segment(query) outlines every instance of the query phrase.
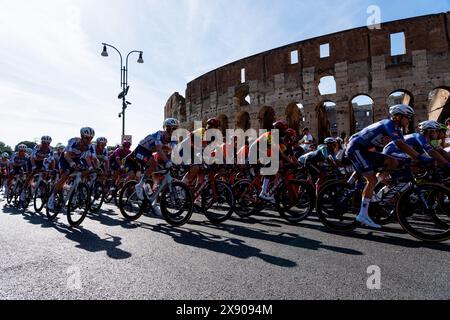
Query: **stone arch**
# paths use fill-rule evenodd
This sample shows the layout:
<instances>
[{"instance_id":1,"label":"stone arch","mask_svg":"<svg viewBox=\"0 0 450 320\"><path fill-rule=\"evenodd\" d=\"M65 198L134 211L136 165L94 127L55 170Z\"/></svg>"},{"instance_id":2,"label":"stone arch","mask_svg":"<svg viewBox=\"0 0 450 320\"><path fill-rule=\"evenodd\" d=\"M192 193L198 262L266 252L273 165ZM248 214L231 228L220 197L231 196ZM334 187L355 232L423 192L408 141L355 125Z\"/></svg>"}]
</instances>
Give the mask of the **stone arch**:
<instances>
[{"instance_id":1,"label":"stone arch","mask_svg":"<svg viewBox=\"0 0 450 320\"><path fill-rule=\"evenodd\" d=\"M450 87L438 87L429 92L429 102L428 109L429 119L438 121L444 123L446 119L450 118Z\"/></svg>"},{"instance_id":2,"label":"stone arch","mask_svg":"<svg viewBox=\"0 0 450 320\"><path fill-rule=\"evenodd\" d=\"M337 136L337 116L336 103L328 100L320 102L316 108L317 118L318 122L318 132L317 136L319 143L323 142L325 138L332 136Z\"/></svg>"},{"instance_id":3,"label":"stone arch","mask_svg":"<svg viewBox=\"0 0 450 320\"><path fill-rule=\"evenodd\" d=\"M272 107L266 106L259 111L258 117L260 129L264 129L269 130L273 129L273 124L276 120L276 113L275 111Z\"/></svg>"},{"instance_id":4,"label":"stone arch","mask_svg":"<svg viewBox=\"0 0 450 320\"><path fill-rule=\"evenodd\" d=\"M224 114L222 114L218 116L218 120L219 119L221 125L220 130L221 130L223 135L225 136L226 132L226 131L229 127L228 117Z\"/></svg>"},{"instance_id":5,"label":"stone arch","mask_svg":"<svg viewBox=\"0 0 450 320\"><path fill-rule=\"evenodd\" d=\"M405 104L410 106L414 109L414 98L413 94L409 91L404 89L399 89L390 93L390 94L387 99L387 108L386 112L387 116L389 116L388 112L390 107L397 104ZM413 118L408 129L409 132L414 132L415 130L415 121L414 116Z\"/></svg>"},{"instance_id":6,"label":"stone arch","mask_svg":"<svg viewBox=\"0 0 450 320\"><path fill-rule=\"evenodd\" d=\"M289 127L294 129L299 133L300 128L303 122L303 115L300 106L301 104L295 102L291 102L286 108L285 113L286 119L289 125Z\"/></svg>"},{"instance_id":7,"label":"stone arch","mask_svg":"<svg viewBox=\"0 0 450 320\"><path fill-rule=\"evenodd\" d=\"M246 131L251 128L250 116L248 112L244 111L240 111L236 116L236 129L241 129L245 131Z\"/></svg>"},{"instance_id":8,"label":"stone arch","mask_svg":"<svg viewBox=\"0 0 450 320\"><path fill-rule=\"evenodd\" d=\"M233 105L237 108L250 105L251 103L249 91L249 86L247 85L242 85L235 90L235 94L233 98Z\"/></svg>"},{"instance_id":9,"label":"stone arch","mask_svg":"<svg viewBox=\"0 0 450 320\"><path fill-rule=\"evenodd\" d=\"M334 75L332 74L325 74L319 78L318 81L318 91L320 95L325 95L336 94L337 92L337 83Z\"/></svg>"},{"instance_id":10,"label":"stone arch","mask_svg":"<svg viewBox=\"0 0 450 320\"><path fill-rule=\"evenodd\" d=\"M358 94L351 99L349 105L350 103L350 134L353 134L372 124L374 121L374 101L369 94Z\"/></svg>"}]
</instances>

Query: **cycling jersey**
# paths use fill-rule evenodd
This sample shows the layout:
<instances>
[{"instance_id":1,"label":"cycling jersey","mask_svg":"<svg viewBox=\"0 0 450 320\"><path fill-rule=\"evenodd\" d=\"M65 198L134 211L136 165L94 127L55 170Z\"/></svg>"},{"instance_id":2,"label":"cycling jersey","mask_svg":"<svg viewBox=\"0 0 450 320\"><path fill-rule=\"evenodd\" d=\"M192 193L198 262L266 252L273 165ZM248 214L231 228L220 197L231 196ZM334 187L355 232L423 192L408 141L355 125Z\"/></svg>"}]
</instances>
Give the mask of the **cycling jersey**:
<instances>
[{"instance_id":1,"label":"cycling jersey","mask_svg":"<svg viewBox=\"0 0 450 320\"><path fill-rule=\"evenodd\" d=\"M299 158L299 162L305 165L306 164L308 163L315 164L323 162L331 156L335 161L337 160L335 155L334 152L329 152L327 146L325 145L322 145L318 146L317 150L310 152L304 155Z\"/></svg>"},{"instance_id":2,"label":"cycling jersey","mask_svg":"<svg viewBox=\"0 0 450 320\"><path fill-rule=\"evenodd\" d=\"M405 142L416 151L420 154L427 153L434 150L433 146L428 142L424 135L418 133L414 133L404 137ZM388 155L399 154L405 154L396 146L395 142L391 142L384 148L383 153Z\"/></svg>"},{"instance_id":3,"label":"cycling jersey","mask_svg":"<svg viewBox=\"0 0 450 320\"><path fill-rule=\"evenodd\" d=\"M69 153L70 157L73 159L82 157L85 153L89 152L92 148L92 144L84 144L81 138L76 137L69 140L65 152Z\"/></svg>"},{"instance_id":4,"label":"cycling jersey","mask_svg":"<svg viewBox=\"0 0 450 320\"><path fill-rule=\"evenodd\" d=\"M98 148L96 144L94 144L93 146L92 144L90 151L91 155L95 157L99 160L100 164L102 164L107 160L109 160L107 149L105 147L102 151L98 150Z\"/></svg>"},{"instance_id":5,"label":"cycling jersey","mask_svg":"<svg viewBox=\"0 0 450 320\"><path fill-rule=\"evenodd\" d=\"M169 142L168 141L167 135L165 131L158 131L158 132L148 135L147 137L140 141L139 146L140 146L145 149L152 152L155 150L156 146L160 145L160 146L165 144Z\"/></svg>"},{"instance_id":6,"label":"cycling jersey","mask_svg":"<svg viewBox=\"0 0 450 320\"><path fill-rule=\"evenodd\" d=\"M362 149L366 149L377 148L382 149L387 144L391 141L397 141L403 139L401 128L397 127L394 121L389 119L387 119L378 122L367 127L358 133L354 135L350 138L349 144L347 148L347 153L351 153L353 150Z\"/></svg>"},{"instance_id":7,"label":"cycling jersey","mask_svg":"<svg viewBox=\"0 0 450 320\"><path fill-rule=\"evenodd\" d=\"M52 147L49 146L45 151L42 146L43 145L36 145L31 156L35 161L42 161L46 158L48 157L52 158L54 157L53 152L54 152Z\"/></svg>"},{"instance_id":8,"label":"cycling jersey","mask_svg":"<svg viewBox=\"0 0 450 320\"><path fill-rule=\"evenodd\" d=\"M381 150L384 146L390 142L395 142L399 140L403 140L403 136L400 128L396 126L395 121L388 119L377 122L367 127L360 132L351 137L346 152L348 157L357 171L363 174L381 170L388 156L384 154L376 152L374 151L377 149Z\"/></svg>"},{"instance_id":9,"label":"cycling jersey","mask_svg":"<svg viewBox=\"0 0 450 320\"><path fill-rule=\"evenodd\" d=\"M14 167L21 167L26 168L28 159L29 158L27 154L23 155L25 156L21 156L20 157L19 152L15 152L11 158L10 162L13 166Z\"/></svg>"}]
</instances>

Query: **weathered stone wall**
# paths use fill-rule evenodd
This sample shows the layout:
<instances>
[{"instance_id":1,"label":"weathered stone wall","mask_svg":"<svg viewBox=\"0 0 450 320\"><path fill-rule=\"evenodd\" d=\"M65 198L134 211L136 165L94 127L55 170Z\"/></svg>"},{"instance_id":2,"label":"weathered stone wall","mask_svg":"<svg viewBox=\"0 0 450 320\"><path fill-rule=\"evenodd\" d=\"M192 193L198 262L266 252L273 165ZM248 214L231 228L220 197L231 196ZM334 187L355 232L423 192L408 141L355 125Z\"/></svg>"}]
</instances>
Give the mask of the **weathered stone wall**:
<instances>
[{"instance_id":1,"label":"weathered stone wall","mask_svg":"<svg viewBox=\"0 0 450 320\"><path fill-rule=\"evenodd\" d=\"M352 101L355 96L364 95L371 97L374 101L373 108L374 121L387 117L388 98L394 91L402 91L410 95L409 103L416 111L415 123L429 118L429 112L435 116L445 109L440 106L440 111L430 110L433 106L429 98L432 91L438 88L448 89L450 85L450 12L396 21L382 24L379 30L372 30L364 27L319 37L291 44L236 61L212 71L188 83L185 100L176 92L169 100L165 108L165 115L178 115L185 128L191 128L193 121L220 115L222 119L228 119L228 127L244 126L248 118L252 128L259 128L270 122L271 118L282 119L298 118L302 121L294 121L298 126L307 127L318 137L324 136L324 124L329 121L319 118L326 114L322 104L328 101L336 103L336 121L338 133L354 131L354 121ZM390 34L404 32L406 41L406 54L398 56L391 56ZM321 95L318 88L319 80L324 76L335 76L337 93L328 95ZM330 57L320 58L320 45L330 43ZM299 62L291 65L291 52L296 50L299 55ZM299 117L297 109L292 115L293 106L301 103L304 107L303 112ZM241 71L245 67L245 82L241 84Z\"/></svg>"}]
</instances>

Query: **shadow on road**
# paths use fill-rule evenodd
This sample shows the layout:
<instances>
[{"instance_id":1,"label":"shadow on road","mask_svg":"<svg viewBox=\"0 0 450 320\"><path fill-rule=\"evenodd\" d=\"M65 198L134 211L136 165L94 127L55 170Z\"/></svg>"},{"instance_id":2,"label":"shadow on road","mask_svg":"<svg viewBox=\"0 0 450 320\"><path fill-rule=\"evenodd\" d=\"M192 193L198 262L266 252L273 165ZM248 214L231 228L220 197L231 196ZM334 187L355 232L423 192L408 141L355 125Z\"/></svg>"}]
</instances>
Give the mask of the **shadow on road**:
<instances>
[{"instance_id":1,"label":"shadow on road","mask_svg":"<svg viewBox=\"0 0 450 320\"><path fill-rule=\"evenodd\" d=\"M247 245L244 241L237 239L219 236L207 232L178 227L174 227L163 224L153 225L145 223L140 223L143 228L168 235L172 237L174 241L181 244L209 250L225 254L242 259L247 259L251 257L256 257L271 264L283 267L291 268L297 266L296 262L283 258L262 253L260 249Z\"/></svg>"},{"instance_id":2,"label":"shadow on road","mask_svg":"<svg viewBox=\"0 0 450 320\"><path fill-rule=\"evenodd\" d=\"M134 229L138 228L138 225L132 222L123 219L111 209L105 210L101 209L96 213L88 213L87 218L98 222L101 224L112 227L119 226L125 229Z\"/></svg>"},{"instance_id":3,"label":"shadow on road","mask_svg":"<svg viewBox=\"0 0 450 320\"><path fill-rule=\"evenodd\" d=\"M120 260L130 258L132 254L119 248L118 247L122 244L121 237L119 237L107 234L109 237L102 239L96 234L88 230L81 227L79 228L72 228L64 224L57 221L52 222L48 220L44 214L36 214L28 211L24 213L20 210L13 208L9 208L11 214L22 214L24 219L30 223L35 225L39 225L44 228L52 228L65 235L66 238L78 244L75 247L91 252L98 252L105 251L108 256L113 259Z\"/></svg>"},{"instance_id":4,"label":"shadow on road","mask_svg":"<svg viewBox=\"0 0 450 320\"><path fill-rule=\"evenodd\" d=\"M234 235L272 242L274 243L312 250L317 250L324 249L340 253L352 255L363 255L363 253L356 250L333 246L326 245L319 241L299 236L298 234L288 233L284 233L274 234L269 231L256 228L251 228L247 226L232 225L228 223L218 224L214 224L207 222L201 222L191 221L190 224L201 226L205 226L216 229L228 232Z\"/></svg>"}]
</instances>

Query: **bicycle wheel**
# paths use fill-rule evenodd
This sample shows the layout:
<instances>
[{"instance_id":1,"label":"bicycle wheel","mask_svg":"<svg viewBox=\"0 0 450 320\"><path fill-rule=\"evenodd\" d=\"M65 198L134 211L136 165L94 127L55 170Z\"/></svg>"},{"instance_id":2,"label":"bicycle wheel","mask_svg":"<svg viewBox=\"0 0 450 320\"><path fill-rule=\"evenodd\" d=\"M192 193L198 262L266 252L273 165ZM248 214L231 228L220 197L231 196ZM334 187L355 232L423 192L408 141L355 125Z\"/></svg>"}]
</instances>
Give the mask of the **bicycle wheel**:
<instances>
[{"instance_id":1,"label":"bicycle wheel","mask_svg":"<svg viewBox=\"0 0 450 320\"><path fill-rule=\"evenodd\" d=\"M148 201L144 200L140 200L136 194L135 187L138 182L136 181L128 181L123 187L120 192L118 200L118 206L123 217L128 220L133 221L139 219L142 215L148 208Z\"/></svg>"},{"instance_id":2,"label":"bicycle wheel","mask_svg":"<svg viewBox=\"0 0 450 320\"><path fill-rule=\"evenodd\" d=\"M448 202L450 198L450 189L444 187L438 184L425 183L409 189L401 195L397 204L397 216L400 224L407 233L420 240L432 242L441 242L450 239L450 215Z\"/></svg>"},{"instance_id":3,"label":"bicycle wheel","mask_svg":"<svg viewBox=\"0 0 450 320\"><path fill-rule=\"evenodd\" d=\"M88 186L84 183L79 183L79 184L69 197L67 208L67 217L69 225L73 227L77 227L82 223L86 216L88 212L90 205L90 194Z\"/></svg>"},{"instance_id":4,"label":"bicycle wheel","mask_svg":"<svg viewBox=\"0 0 450 320\"><path fill-rule=\"evenodd\" d=\"M37 187L34 193L33 201L34 209L36 213L40 213L42 210L48 199L48 184L43 181L41 181Z\"/></svg>"},{"instance_id":5,"label":"bicycle wheel","mask_svg":"<svg viewBox=\"0 0 450 320\"><path fill-rule=\"evenodd\" d=\"M310 215L314 209L315 203L315 192L311 185L306 182L295 180L290 180L287 185L281 186L278 190L276 198L276 206L280 215L289 222L294 224L302 221Z\"/></svg>"},{"instance_id":6,"label":"bicycle wheel","mask_svg":"<svg viewBox=\"0 0 450 320\"><path fill-rule=\"evenodd\" d=\"M161 193L161 197L160 206L161 212L165 220L171 225L175 226L179 226L183 225L189 221L192 215L193 209L193 201L192 194L188 186L181 182L175 181Z\"/></svg>"},{"instance_id":7,"label":"bicycle wheel","mask_svg":"<svg viewBox=\"0 0 450 320\"><path fill-rule=\"evenodd\" d=\"M30 203L33 198L33 193L31 187L27 187L25 191L25 195L21 202L22 209L25 211L26 211Z\"/></svg>"},{"instance_id":8,"label":"bicycle wheel","mask_svg":"<svg viewBox=\"0 0 450 320\"><path fill-rule=\"evenodd\" d=\"M234 212L240 217L245 218L257 213L263 210L265 206L265 203L259 199L260 190L253 184L248 180L241 180L234 185L232 189L235 200Z\"/></svg>"},{"instance_id":9,"label":"bicycle wheel","mask_svg":"<svg viewBox=\"0 0 450 320\"><path fill-rule=\"evenodd\" d=\"M12 183L8 188L7 186L6 195L6 200L8 205L10 205L12 203L14 196L14 186Z\"/></svg>"},{"instance_id":10,"label":"bicycle wheel","mask_svg":"<svg viewBox=\"0 0 450 320\"><path fill-rule=\"evenodd\" d=\"M361 197L361 192L351 185L344 181L335 181L329 183L323 187L317 197L316 206L317 214L320 220L325 226L331 230L339 232L348 232L358 228L358 223L356 217L360 209Z\"/></svg>"},{"instance_id":11,"label":"bicycle wheel","mask_svg":"<svg viewBox=\"0 0 450 320\"><path fill-rule=\"evenodd\" d=\"M56 194L54 204L54 210L52 211L51 212L46 204L45 208L46 206L46 212L47 218L52 222L63 209L64 207L64 193L61 191ZM54 190L50 190L52 191L48 193L49 197L50 195L53 191Z\"/></svg>"},{"instance_id":12,"label":"bicycle wheel","mask_svg":"<svg viewBox=\"0 0 450 320\"><path fill-rule=\"evenodd\" d=\"M234 199L233 192L229 185L221 181L215 181L217 193L214 197L213 189L211 183L207 184L202 192L201 197L201 202L203 211L208 220L214 223L220 223L225 221L232 215L234 208Z\"/></svg>"},{"instance_id":13,"label":"bicycle wheel","mask_svg":"<svg viewBox=\"0 0 450 320\"><path fill-rule=\"evenodd\" d=\"M20 196L22 192L23 187L23 183L19 181L14 189L13 196L13 203L16 208L19 208L21 200L20 201Z\"/></svg>"},{"instance_id":14,"label":"bicycle wheel","mask_svg":"<svg viewBox=\"0 0 450 320\"><path fill-rule=\"evenodd\" d=\"M108 204L112 201L114 197L112 187L113 189L113 183L111 179L108 179L105 184L104 187L104 195L103 193L104 202Z\"/></svg>"},{"instance_id":15,"label":"bicycle wheel","mask_svg":"<svg viewBox=\"0 0 450 320\"><path fill-rule=\"evenodd\" d=\"M98 212L103 204L104 200L104 189L103 184L97 181L94 184L92 192L91 190L90 206L89 211L93 213L94 213Z\"/></svg>"}]
</instances>

